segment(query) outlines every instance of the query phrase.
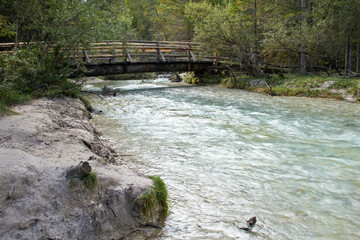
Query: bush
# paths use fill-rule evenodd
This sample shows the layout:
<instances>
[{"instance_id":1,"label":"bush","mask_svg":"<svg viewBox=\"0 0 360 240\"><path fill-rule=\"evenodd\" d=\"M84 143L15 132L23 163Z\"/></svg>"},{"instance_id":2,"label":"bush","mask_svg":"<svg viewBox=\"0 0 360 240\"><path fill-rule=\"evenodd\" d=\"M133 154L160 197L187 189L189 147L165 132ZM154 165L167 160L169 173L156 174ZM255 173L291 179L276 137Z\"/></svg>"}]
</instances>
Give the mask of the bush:
<instances>
[{"instance_id":1,"label":"bush","mask_svg":"<svg viewBox=\"0 0 360 240\"><path fill-rule=\"evenodd\" d=\"M80 93L80 88L83 82L77 81L71 81L67 79L70 70L68 58L65 51L60 46L56 46L52 49L47 51L38 46L35 47L31 46L13 52L9 54L4 54L0 55L0 102L2 114L8 109L8 106L26 101L32 98L47 97L59 97L66 96L78 98Z\"/></svg>"},{"instance_id":2,"label":"bush","mask_svg":"<svg viewBox=\"0 0 360 240\"><path fill-rule=\"evenodd\" d=\"M199 78L195 77L195 74L193 73L187 73L185 74L184 75L184 82L190 84L199 84Z\"/></svg>"}]
</instances>

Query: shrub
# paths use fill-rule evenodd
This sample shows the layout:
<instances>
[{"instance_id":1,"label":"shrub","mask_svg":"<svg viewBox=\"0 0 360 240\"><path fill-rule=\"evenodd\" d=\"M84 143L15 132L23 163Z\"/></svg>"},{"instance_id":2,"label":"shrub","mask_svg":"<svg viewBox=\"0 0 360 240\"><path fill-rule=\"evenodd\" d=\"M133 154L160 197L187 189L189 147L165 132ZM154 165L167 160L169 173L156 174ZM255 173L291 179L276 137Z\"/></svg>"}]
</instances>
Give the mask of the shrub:
<instances>
[{"instance_id":1,"label":"shrub","mask_svg":"<svg viewBox=\"0 0 360 240\"><path fill-rule=\"evenodd\" d=\"M65 51L60 46L56 46L50 50L46 51L38 46L29 46L12 52L12 53L0 55L0 112L2 109L2 115L9 105L20 103L28 100L32 98L45 97L59 97L66 96L78 98L80 93L80 88L83 83L77 80L71 81L67 79L70 70L69 65L69 61Z\"/></svg>"}]
</instances>

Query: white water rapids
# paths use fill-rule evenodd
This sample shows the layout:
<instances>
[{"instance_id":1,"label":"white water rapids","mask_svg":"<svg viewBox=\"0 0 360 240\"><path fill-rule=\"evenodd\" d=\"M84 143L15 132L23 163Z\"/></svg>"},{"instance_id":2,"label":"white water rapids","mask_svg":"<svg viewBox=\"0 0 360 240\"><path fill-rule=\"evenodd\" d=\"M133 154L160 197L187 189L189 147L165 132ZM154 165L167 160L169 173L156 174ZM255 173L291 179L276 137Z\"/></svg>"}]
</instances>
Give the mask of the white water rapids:
<instances>
[{"instance_id":1,"label":"white water rapids","mask_svg":"<svg viewBox=\"0 0 360 240\"><path fill-rule=\"evenodd\" d=\"M167 185L171 204L171 213L161 234L155 239L336 239L360 239L360 104L318 99L275 97L214 86L198 87L174 87L166 78L147 81L117 81L86 85L87 89L102 88L105 84L109 87L122 89L122 94L102 100L95 96L90 98L93 106L104 111L105 115L95 116L93 121L104 134L117 142L119 151L132 157L128 164L132 168L147 175L160 175ZM259 221L251 233L242 231L237 228L245 225L245 220L256 215Z\"/></svg>"}]
</instances>

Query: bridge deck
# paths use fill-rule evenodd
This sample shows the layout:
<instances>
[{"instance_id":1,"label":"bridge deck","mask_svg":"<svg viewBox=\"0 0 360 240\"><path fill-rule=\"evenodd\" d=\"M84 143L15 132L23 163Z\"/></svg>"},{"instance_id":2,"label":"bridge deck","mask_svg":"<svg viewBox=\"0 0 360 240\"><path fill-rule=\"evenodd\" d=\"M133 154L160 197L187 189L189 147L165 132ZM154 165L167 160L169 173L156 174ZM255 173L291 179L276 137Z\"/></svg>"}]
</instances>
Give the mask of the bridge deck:
<instances>
[{"instance_id":1,"label":"bridge deck","mask_svg":"<svg viewBox=\"0 0 360 240\"><path fill-rule=\"evenodd\" d=\"M184 72L191 71L200 72L205 71L210 68L214 66L214 61L198 61L194 62L184 61L175 61L173 62L167 61L165 62L120 62L98 63L93 63L85 64L86 72L82 72L81 70L77 70L73 72L70 77L75 77L80 75L91 76L100 76L120 74L129 73L157 72Z\"/></svg>"}]
</instances>

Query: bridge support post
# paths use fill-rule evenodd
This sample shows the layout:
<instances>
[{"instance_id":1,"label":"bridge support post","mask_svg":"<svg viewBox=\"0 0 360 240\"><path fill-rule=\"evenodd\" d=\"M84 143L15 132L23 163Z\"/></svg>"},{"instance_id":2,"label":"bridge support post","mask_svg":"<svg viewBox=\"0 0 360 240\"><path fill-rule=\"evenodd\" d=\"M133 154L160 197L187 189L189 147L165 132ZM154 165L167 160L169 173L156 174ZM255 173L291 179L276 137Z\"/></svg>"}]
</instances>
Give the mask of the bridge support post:
<instances>
[{"instance_id":1,"label":"bridge support post","mask_svg":"<svg viewBox=\"0 0 360 240\"><path fill-rule=\"evenodd\" d=\"M88 54L86 50L82 50L85 60L86 63L90 63L90 59Z\"/></svg>"},{"instance_id":2,"label":"bridge support post","mask_svg":"<svg viewBox=\"0 0 360 240\"><path fill-rule=\"evenodd\" d=\"M130 54L128 50L125 49L125 51L127 58L131 64L132 60L132 59Z\"/></svg>"},{"instance_id":3,"label":"bridge support post","mask_svg":"<svg viewBox=\"0 0 360 240\"><path fill-rule=\"evenodd\" d=\"M162 62L166 62L165 58L161 51L159 47L159 45L157 42L156 46L157 44L157 50L156 48L157 52L157 56L159 62L160 59Z\"/></svg>"}]
</instances>

